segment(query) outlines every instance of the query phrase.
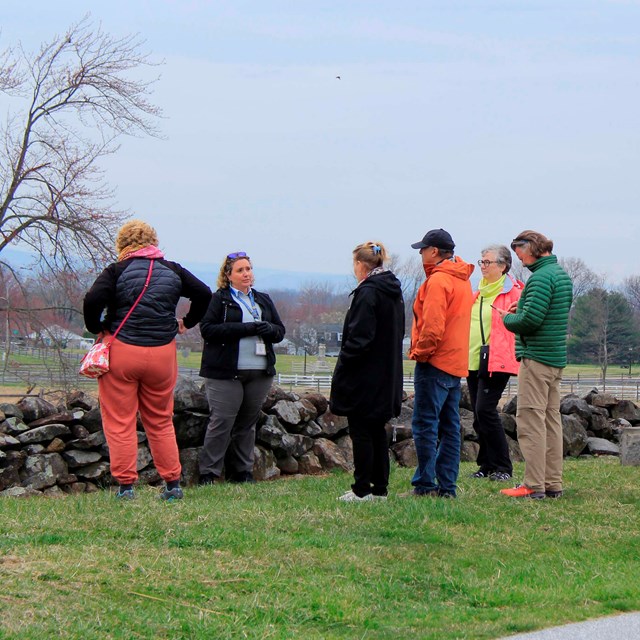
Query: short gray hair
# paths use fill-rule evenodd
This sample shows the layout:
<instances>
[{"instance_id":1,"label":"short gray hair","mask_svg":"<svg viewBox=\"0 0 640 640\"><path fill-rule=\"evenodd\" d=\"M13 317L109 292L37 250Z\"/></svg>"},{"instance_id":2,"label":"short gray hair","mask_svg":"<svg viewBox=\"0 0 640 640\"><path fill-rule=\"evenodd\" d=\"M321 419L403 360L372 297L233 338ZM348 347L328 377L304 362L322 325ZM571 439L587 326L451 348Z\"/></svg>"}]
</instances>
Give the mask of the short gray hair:
<instances>
[{"instance_id":1,"label":"short gray hair","mask_svg":"<svg viewBox=\"0 0 640 640\"><path fill-rule=\"evenodd\" d=\"M487 246L481 250L481 255L484 256L488 252L492 252L495 254L497 263L505 266L502 273L506 274L511 269L512 263L512 258L511 251L505 245L497 244L493 244Z\"/></svg>"}]
</instances>

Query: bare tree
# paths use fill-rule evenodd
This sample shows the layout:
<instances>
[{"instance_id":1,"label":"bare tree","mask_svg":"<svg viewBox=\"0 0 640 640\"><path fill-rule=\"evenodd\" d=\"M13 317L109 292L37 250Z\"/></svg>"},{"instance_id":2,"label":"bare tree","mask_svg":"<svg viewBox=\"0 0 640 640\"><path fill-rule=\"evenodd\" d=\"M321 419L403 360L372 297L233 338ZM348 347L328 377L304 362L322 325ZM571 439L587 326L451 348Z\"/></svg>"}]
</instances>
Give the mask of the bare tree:
<instances>
[{"instance_id":1,"label":"bare tree","mask_svg":"<svg viewBox=\"0 0 640 640\"><path fill-rule=\"evenodd\" d=\"M622 293L632 306L637 314L640 312L640 276L636 275L627 277L623 280L622 289Z\"/></svg>"},{"instance_id":2,"label":"bare tree","mask_svg":"<svg viewBox=\"0 0 640 640\"><path fill-rule=\"evenodd\" d=\"M517 259L513 261L512 266L510 272L513 277L522 282L526 283L531 273L522 263L522 262Z\"/></svg>"},{"instance_id":3,"label":"bare tree","mask_svg":"<svg viewBox=\"0 0 640 640\"><path fill-rule=\"evenodd\" d=\"M298 302L297 309L298 319L304 320L310 322L317 321L321 314L344 310L345 304L345 296L341 293L336 293L336 287L329 282L315 282L311 281L303 284L298 294Z\"/></svg>"},{"instance_id":4,"label":"bare tree","mask_svg":"<svg viewBox=\"0 0 640 640\"><path fill-rule=\"evenodd\" d=\"M405 305L405 332L409 333L411 328L413 317L412 311L415 298L419 288L425 279L425 271L420 256L412 256L403 261L396 255L392 255L389 266L400 281Z\"/></svg>"},{"instance_id":5,"label":"bare tree","mask_svg":"<svg viewBox=\"0 0 640 640\"><path fill-rule=\"evenodd\" d=\"M568 257L559 259L559 263L570 277L573 283L573 295L575 300L582 295L596 288L602 288L605 283L604 277L593 272L584 262L581 258Z\"/></svg>"},{"instance_id":6,"label":"bare tree","mask_svg":"<svg viewBox=\"0 0 640 640\"><path fill-rule=\"evenodd\" d=\"M113 233L125 215L113 209L113 192L105 183L99 161L118 149L117 140L122 135L159 134L154 124L160 111L148 100L154 79L149 81L129 79L129 75L151 65L148 55L141 52L142 43L136 35L115 38L90 24L86 18L32 54L18 46L0 53L0 91L12 96L5 126L0 127L0 253L10 245L25 245L49 266L75 270L80 260L100 264L111 252Z\"/></svg>"}]
</instances>

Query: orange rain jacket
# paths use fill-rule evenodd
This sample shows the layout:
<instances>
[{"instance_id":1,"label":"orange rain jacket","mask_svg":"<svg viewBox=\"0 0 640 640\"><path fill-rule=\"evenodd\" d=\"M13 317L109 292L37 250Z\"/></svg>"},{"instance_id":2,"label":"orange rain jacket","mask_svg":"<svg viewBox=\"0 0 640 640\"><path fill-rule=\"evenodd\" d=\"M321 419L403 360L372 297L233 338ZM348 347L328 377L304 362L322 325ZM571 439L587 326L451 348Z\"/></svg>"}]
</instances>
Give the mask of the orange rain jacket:
<instances>
[{"instance_id":1,"label":"orange rain jacket","mask_svg":"<svg viewBox=\"0 0 640 640\"><path fill-rule=\"evenodd\" d=\"M424 266L426 279L418 291L413 308L414 319L412 327L409 357L419 362L427 362L433 366L454 376L463 377L468 375L469 333L473 295L469 278L475 267L455 256L453 260L445 260L438 264Z\"/></svg>"}]
</instances>

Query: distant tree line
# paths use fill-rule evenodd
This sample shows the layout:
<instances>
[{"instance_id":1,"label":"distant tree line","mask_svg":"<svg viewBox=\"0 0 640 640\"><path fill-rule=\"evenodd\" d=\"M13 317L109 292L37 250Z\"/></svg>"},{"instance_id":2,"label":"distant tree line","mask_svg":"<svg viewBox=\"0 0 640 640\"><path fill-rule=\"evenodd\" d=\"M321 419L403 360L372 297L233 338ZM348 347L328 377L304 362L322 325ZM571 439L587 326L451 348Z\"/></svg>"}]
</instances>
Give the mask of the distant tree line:
<instances>
[{"instance_id":1,"label":"distant tree line","mask_svg":"<svg viewBox=\"0 0 640 640\"><path fill-rule=\"evenodd\" d=\"M570 362L596 364L604 377L611 366L627 368L640 360L640 275L631 275L615 286L607 283L605 277L595 273L579 258L560 259L574 281L574 300L571 312L568 342ZM57 269L41 263L38 268L22 271L0 267L0 344L12 338L40 331L53 324L86 336L82 317L82 300L96 274L94 269ZM350 289L319 281L306 283L298 290L270 290L271 295L287 328L287 337L300 353L317 354L319 334L329 326L340 332L350 301ZM418 288L425 278L419 258L414 256L405 260L393 257L391 267L401 281L405 299L406 332L409 336L412 317L412 306ZM179 337L182 346L198 351L201 346L200 331L196 328ZM185 313L188 302L184 300L177 313ZM515 275L526 280L526 273L521 270ZM519 264L514 270L522 269Z\"/></svg>"}]
</instances>

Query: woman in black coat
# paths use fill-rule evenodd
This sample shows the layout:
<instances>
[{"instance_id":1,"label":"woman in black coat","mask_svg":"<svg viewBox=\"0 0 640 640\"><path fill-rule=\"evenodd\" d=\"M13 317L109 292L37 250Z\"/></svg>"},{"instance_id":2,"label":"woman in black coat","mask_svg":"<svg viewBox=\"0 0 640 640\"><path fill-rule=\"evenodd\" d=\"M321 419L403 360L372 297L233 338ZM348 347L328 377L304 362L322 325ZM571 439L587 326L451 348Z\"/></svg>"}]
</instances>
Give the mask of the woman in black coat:
<instances>
[{"instance_id":1,"label":"woman in black coat","mask_svg":"<svg viewBox=\"0 0 640 640\"><path fill-rule=\"evenodd\" d=\"M206 313L200 324L201 335L205 339L200 374L205 380L205 389L210 409L210 419L199 461L200 485L212 484L221 477L224 468L226 479L235 482L252 482L256 423L263 403L270 389L275 371L276 359L273 344L281 341L285 334L285 328L271 299L267 294L253 289L253 272L250 258L243 251L227 255L222 263L218 279L218 289L213 295Z\"/></svg>"},{"instance_id":2,"label":"woman in black coat","mask_svg":"<svg viewBox=\"0 0 640 640\"><path fill-rule=\"evenodd\" d=\"M366 242L353 250L354 272L359 284L352 293L353 299L345 318L341 349L333 376L330 400L331 411L337 415L347 416L354 457L354 482L352 490L339 497L343 501L360 501L386 498L389 478L389 458L386 422L400 413L403 387L402 342L404 335L404 304L400 282L392 272L384 267L388 254L381 243Z\"/></svg>"}]
</instances>

